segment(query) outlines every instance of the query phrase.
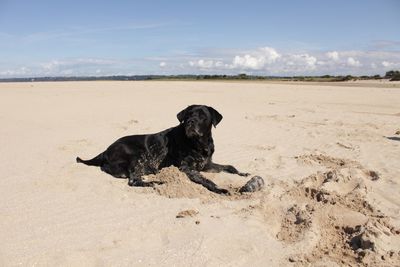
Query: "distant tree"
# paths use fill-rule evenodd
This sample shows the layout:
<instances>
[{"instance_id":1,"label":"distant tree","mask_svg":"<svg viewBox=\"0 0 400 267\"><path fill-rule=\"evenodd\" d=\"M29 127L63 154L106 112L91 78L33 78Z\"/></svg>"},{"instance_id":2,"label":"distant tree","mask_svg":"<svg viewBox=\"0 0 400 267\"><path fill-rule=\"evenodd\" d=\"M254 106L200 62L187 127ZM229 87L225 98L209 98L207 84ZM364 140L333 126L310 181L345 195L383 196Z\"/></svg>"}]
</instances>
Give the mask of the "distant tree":
<instances>
[{"instance_id":1,"label":"distant tree","mask_svg":"<svg viewBox=\"0 0 400 267\"><path fill-rule=\"evenodd\" d=\"M400 73L399 72L395 74L394 74L392 78L391 77L390 81L400 81Z\"/></svg>"},{"instance_id":2,"label":"distant tree","mask_svg":"<svg viewBox=\"0 0 400 267\"><path fill-rule=\"evenodd\" d=\"M385 78L390 79L397 75L400 75L400 71L396 70L392 70L387 72L386 71Z\"/></svg>"},{"instance_id":3,"label":"distant tree","mask_svg":"<svg viewBox=\"0 0 400 267\"><path fill-rule=\"evenodd\" d=\"M348 75L344 77L343 80L346 81L352 80L355 78L351 75Z\"/></svg>"}]
</instances>

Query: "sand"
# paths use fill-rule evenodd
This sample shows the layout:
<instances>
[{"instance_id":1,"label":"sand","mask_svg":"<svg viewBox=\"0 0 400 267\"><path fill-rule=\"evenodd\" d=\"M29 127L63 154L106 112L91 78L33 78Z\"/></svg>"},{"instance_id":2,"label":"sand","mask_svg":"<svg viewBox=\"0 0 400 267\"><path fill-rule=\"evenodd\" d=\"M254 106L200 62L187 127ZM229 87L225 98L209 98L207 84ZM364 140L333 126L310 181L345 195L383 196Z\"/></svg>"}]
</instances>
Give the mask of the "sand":
<instances>
[{"instance_id":1,"label":"sand","mask_svg":"<svg viewBox=\"0 0 400 267\"><path fill-rule=\"evenodd\" d=\"M336 84L232 82L94 82L0 83L0 196L0 266L297 266L400 266L400 137L400 84L365 82L356 85ZM260 192L240 195L236 190L250 178L223 173L203 175L232 192L232 196L218 196L187 180L184 174L172 167L144 178L165 182L153 188L128 188L127 180L114 178L93 167L75 163L75 157L89 158L96 155L121 136L144 133L153 133L177 125L176 113L191 104L207 104L217 109L225 117L213 132L216 149L214 162L234 165L241 171L263 176L266 187Z\"/></svg>"}]
</instances>

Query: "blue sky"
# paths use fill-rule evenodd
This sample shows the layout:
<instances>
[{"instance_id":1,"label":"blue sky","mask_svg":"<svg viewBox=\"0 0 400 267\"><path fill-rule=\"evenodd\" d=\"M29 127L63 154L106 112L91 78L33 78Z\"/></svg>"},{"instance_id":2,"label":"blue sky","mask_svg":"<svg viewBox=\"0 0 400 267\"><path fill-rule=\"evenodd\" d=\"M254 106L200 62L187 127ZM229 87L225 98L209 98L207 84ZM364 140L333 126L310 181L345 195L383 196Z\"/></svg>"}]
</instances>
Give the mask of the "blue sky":
<instances>
[{"instance_id":1,"label":"blue sky","mask_svg":"<svg viewBox=\"0 0 400 267\"><path fill-rule=\"evenodd\" d=\"M266 75L380 74L391 69L400 69L400 0L360 1L234 1L100 1L42 1L0 0L0 77L19 77L71 75L194 74L231 74L242 73Z\"/></svg>"}]
</instances>

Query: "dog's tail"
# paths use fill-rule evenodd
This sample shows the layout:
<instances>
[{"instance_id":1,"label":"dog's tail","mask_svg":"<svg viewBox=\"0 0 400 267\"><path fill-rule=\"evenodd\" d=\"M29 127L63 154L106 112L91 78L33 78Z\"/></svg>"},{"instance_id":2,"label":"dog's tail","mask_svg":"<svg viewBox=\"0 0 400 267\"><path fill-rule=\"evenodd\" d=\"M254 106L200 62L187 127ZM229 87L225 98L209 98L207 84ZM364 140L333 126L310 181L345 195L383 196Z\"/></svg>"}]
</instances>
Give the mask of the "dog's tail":
<instances>
[{"instance_id":1,"label":"dog's tail","mask_svg":"<svg viewBox=\"0 0 400 267\"><path fill-rule=\"evenodd\" d=\"M76 160L77 163L83 163L90 166L101 166L103 164L104 160L104 158L103 153L100 153L100 154L92 159L88 160L82 160L81 158L77 157Z\"/></svg>"}]
</instances>

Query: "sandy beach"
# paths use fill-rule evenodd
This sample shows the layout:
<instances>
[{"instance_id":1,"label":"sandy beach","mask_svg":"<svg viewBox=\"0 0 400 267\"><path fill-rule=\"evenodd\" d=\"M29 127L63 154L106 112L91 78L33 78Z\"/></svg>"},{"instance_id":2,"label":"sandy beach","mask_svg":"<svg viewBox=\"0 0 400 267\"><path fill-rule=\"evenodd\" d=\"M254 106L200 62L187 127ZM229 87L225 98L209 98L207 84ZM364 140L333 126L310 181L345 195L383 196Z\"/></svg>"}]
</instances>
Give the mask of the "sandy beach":
<instances>
[{"instance_id":1,"label":"sandy beach","mask_svg":"<svg viewBox=\"0 0 400 267\"><path fill-rule=\"evenodd\" d=\"M344 266L400 266L400 84L387 82L340 83L319 84L301 83L148 81L144 82L86 82L0 83L0 196L0 266ZM262 176L266 185L262 191L251 194L220 196L188 181L185 176L173 167L162 170L160 174L147 176L147 180L162 180L167 182L155 188L132 188L127 185L127 180L114 178L97 168L75 163L75 157L90 158L101 152L118 138L127 135L158 132L178 124L176 114L191 104L205 104L213 107L225 117L213 131L215 146L214 162L232 164L241 171ZM223 173L203 173L206 177L233 192L249 178Z\"/></svg>"}]
</instances>

